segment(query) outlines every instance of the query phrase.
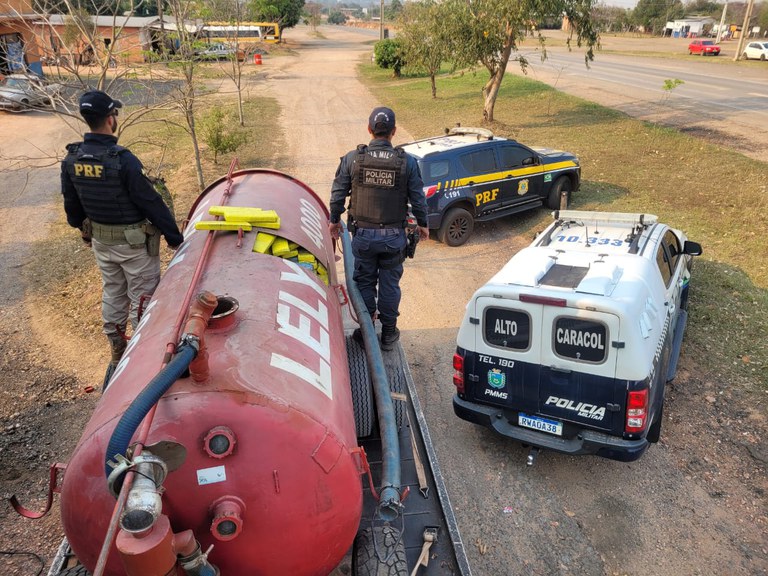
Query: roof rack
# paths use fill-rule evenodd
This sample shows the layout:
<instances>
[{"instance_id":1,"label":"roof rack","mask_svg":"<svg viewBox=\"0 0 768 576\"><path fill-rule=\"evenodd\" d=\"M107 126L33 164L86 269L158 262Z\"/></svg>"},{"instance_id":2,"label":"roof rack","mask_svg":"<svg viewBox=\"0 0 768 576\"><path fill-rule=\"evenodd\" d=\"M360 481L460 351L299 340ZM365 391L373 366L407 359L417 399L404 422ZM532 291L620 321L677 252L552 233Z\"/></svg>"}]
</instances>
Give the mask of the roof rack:
<instances>
[{"instance_id":1,"label":"roof rack","mask_svg":"<svg viewBox=\"0 0 768 576\"><path fill-rule=\"evenodd\" d=\"M448 135L476 135L479 142L482 139L490 140L494 139L494 135L492 131L484 128L476 127L466 127L456 126L446 130Z\"/></svg>"},{"instance_id":2,"label":"roof rack","mask_svg":"<svg viewBox=\"0 0 768 576\"><path fill-rule=\"evenodd\" d=\"M638 224L642 226L646 226L654 224L658 222L658 216L651 214L630 213L608 212L600 212L569 210L559 210L551 212L554 220L583 220L591 222L596 220L605 223L623 223Z\"/></svg>"}]
</instances>

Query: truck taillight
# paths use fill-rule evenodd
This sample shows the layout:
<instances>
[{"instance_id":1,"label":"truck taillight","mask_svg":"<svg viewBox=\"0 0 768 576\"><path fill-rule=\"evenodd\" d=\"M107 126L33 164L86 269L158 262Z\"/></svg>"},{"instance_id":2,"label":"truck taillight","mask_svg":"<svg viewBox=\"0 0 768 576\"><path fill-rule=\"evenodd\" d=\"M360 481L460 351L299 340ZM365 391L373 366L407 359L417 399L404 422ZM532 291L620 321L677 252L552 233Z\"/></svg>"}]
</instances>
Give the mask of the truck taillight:
<instances>
[{"instance_id":1,"label":"truck taillight","mask_svg":"<svg viewBox=\"0 0 768 576\"><path fill-rule=\"evenodd\" d=\"M454 369L453 382L459 394L463 394L465 392L464 373L464 358L459 353L455 353L453 357L453 367Z\"/></svg>"},{"instance_id":2,"label":"truck taillight","mask_svg":"<svg viewBox=\"0 0 768 576\"><path fill-rule=\"evenodd\" d=\"M648 415L648 389L644 389L636 391L629 391L627 398L627 403L625 433L640 433L645 429Z\"/></svg>"},{"instance_id":3,"label":"truck taillight","mask_svg":"<svg viewBox=\"0 0 768 576\"><path fill-rule=\"evenodd\" d=\"M437 192L437 188L439 188L435 185L431 185L433 186L424 187L423 192L424 190L425 196L426 198L430 198L432 196Z\"/></svg>"}]
</instances>

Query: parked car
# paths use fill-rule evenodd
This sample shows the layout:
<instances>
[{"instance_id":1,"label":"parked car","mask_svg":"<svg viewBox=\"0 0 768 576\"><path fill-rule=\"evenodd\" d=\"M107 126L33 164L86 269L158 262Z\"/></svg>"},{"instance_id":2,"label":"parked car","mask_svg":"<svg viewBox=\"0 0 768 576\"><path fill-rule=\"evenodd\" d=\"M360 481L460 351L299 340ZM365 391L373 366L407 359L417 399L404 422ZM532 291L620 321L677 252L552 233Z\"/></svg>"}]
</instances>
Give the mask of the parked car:
<instances>
[{"instance_id":1,"label":"parked car","mask_svg":"<svg viewBox=\"0 0 768 576\"><path fill-rule=\"evenodd\" d=\"M546 205L552 209L559 208L563 197L569 202L571 193L578 190L580 183L580 166L578 158L573 154L551 149L526 146L514 140L494 136L492 132L484 128L457 127L448 131L446 135L419 140L402 146L405 151L416 158L421 170L427 202L429 228L437 230L438 239L450 246L459 246L468 240L473 230L475 221L486 221Z\"/></svg>"},{"instance_id":2,"label":"parked car","mask_svg":"<svg viewBox=\"0 0 768 576\"><path fill-rule=\"evenodd\" d=\"M720 54L720 46L711 40L701 39L694 39L689 43L688 48L689 55L695 54L699 54L703 56L710 55L716 56Z\"/></svg>"},{"instance_id":3,"label":"parked car","mask_svg":"<svg viewBox=\"0 0 768 576\"><path fill-rule=\"evenodd\" d=\"M225 44L218 43L210 45L203 50L197 52L196 57L202 60L221 60L232 59L236 52L234 48ZM243 59L242 51L238 51L238 59L241 60Z\"/></svg>"},{"instance_id":4,"label":"parked car","mask_svg":"<svg viewBox=\"0 0 768 576\"><path fill-rule=\"evenodd\" d=\"M59 95L61 89L60 85L47 83L44 78L31 74L11 74L0 81L0 110L15 112L21 112L38 108L50 108L55 97Z\"/></svg>"},{"instance_id":5,"label":"parked car","mask_svg":"<svg viewBox=\"0 0 768 576\"><path fill-rule=\"evenodd\" d=\"M742 53L742 59L758 59L764 62L768 57L768 42L749 42Z\"/></svg>"},{"instance_id":6,"label":"parked car","mask_svg":"<svg viewBox=\"0 0 768 576\"><path fill-rule=\"evenodd\" d=\"M689 285L693 257L702 254L701 246L651 215L561 210L553 212L554 222L527 247L516 254L508 263L471 297L459 330L453 363L456 392L453 401L455 415L531 446L573 455L592 454L623 461L637 460L660 436L665 385L674 378L686 324Z\"/></svg>"}]
</instances>

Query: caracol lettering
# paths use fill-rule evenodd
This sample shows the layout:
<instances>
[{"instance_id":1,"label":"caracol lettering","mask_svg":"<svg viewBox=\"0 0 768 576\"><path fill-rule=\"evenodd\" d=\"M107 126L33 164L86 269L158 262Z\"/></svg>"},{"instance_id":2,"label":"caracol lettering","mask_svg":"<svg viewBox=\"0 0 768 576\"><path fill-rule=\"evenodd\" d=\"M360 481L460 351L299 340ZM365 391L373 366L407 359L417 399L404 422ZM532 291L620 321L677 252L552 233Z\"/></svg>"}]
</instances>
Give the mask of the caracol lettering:
<instances>
[{"instance_id":1,"label":"caracol lettering","mask_svg":"<svg viewBox=\"0 0 768 576\"><path fill-rule=\"evenodd\" d=\"M571 329L557 328L556 337L558 343L599 350L604 350L603 335L595 332L587 332Z\"/></svg>"}]
</instances>

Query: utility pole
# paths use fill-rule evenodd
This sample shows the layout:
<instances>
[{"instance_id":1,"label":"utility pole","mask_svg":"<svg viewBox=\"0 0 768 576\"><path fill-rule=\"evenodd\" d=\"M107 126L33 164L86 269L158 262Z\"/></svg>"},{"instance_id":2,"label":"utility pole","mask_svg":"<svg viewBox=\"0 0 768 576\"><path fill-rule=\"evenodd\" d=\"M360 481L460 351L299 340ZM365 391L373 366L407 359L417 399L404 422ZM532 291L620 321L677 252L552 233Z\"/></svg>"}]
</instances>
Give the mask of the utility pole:
<instances>
[{"instance_id":1,"label":"utility pole","mask_svg":"<svg viewBox=\"0 0 768 576\"><path fill-rule=\"evenodd\" d=\"M384 7L384 0L380 0L380 40L384 40L384 17L383 13Z\"/></svg>"},{"instance_id":2,"label":"utility pole","mask_svg":"<svg viewBox=\"0 0 768 576\"><path fill-rule=\"evenodd\" d=\"M738 45L736 53L734 57L734 61L738 61L741 56L745 38L748 33L749 24L754 4L754 0L749 0L744 20L742 27L742 32L739 38Z\"/></svg>"},{"instance_id":3,"label":"utility pole","mask_svg":"<svg viewBox=\"0 0 768 576\"><path fill-rule=\"evenodd\" d=\"M724 26L727 8L727 0L725 1L723 9L719 26L718 27L717 37L716 38L715 43L718 44L720 43L722 36L723 26Z\"/></svg>"}]
</instances>

